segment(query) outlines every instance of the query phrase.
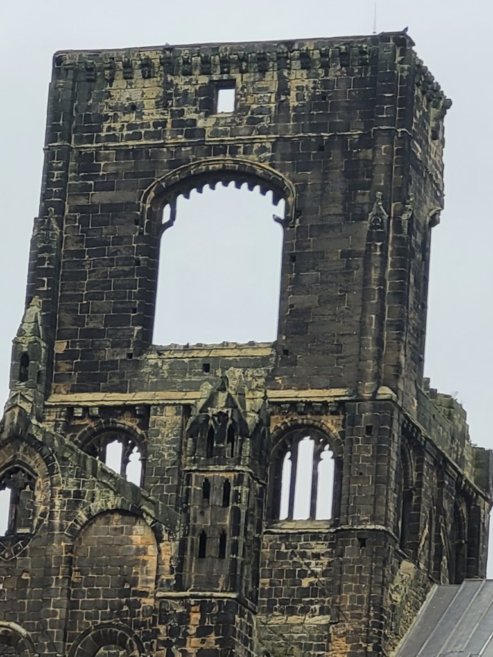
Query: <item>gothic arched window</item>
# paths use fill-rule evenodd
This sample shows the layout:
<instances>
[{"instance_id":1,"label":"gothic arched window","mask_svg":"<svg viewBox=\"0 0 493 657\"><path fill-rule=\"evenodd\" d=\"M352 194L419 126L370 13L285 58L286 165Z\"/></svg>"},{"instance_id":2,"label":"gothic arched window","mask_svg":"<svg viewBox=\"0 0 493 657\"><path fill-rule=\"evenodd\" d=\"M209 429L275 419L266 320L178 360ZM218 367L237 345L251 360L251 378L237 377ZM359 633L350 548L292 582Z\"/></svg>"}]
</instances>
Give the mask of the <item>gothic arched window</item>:
<instances>
[{"instance_id":1,"label":"gothic arched window","mask_svg":"<svg viewBox=\"0 0 493 657\"><path fill-rule=\"evenodd\" d=\"M104 462L110 468L136 485L141 486L143 478L143 466L144 456L141 448L130 434L123 430L112 429L107 431L100 432L89 441L84 447L86 452Z\"/></svg>"},{"instance_id":2,"label":"gothic arched window","mask_svg":"<svg viewBox=\"0 0 493 657\"><path fill-rule=\"evenodd\" d=\"M412 524L413 520L412 515L414 489L412 471L411 458L408 449L402 444L396 470L397 504L397 510L396 514L397 520L397 534L399 538L399 545L404 551L408 551L410 547L410 541L412 534Z\"/></svg>"},{"instance_id":3,"label":"gothic arched window","mask_svg":"<svg viewBox=\"0 0 493 657\"><path fill-rule=\"evenodd\" d=\"M230 504L231 492L231 484L227 479L223 484L223 489L222 506L227 508Z\"/></svg>"},{"instance_id":4,"label":"gothic arched window","mask_svg":"<svg viewBox=\"0 0 493 657\"><path fill-rule=\"evenodd\" d=\"M215 430L213 425L210 425L208 429L206 443L206 457L211 459L214 455L215 441Z\"/></svg>"},{"instance_id":5,"label":"gothic arched window","mask_svg":"<svg viewBox=\"0 0 493 657\"><path fill-rule=\"evenodd\" d=\"M226 533L223 529L219 535L218 556L219 559L225 559L226 555L227 537Z\"/></svg>"},{"instance_id":6,"label":"gothic arched window","mask_svg":"<svg viewBox=\"0 0 493 657\"><path fill-rule=\"evenodd\" d=\"M33 475L21 466L12 466L0 475L0 508L2 512L0 530L0 536L8 536L22 534L29 534L33 531L35 491L35 479Z\"/></svg>"},{"instance_id":7,"label":"gothic arched window","mask_svg":"<svg viewBox=\"0 0 493 657\"><path fill-rule=\"evenodd\" d=\"M206 531L202 530L199 535L198 544L198 558L201 559L205 558L207 555L207 536Z\"/></svg>"},{"instance_id":8,"label":"gothic arched window","mask_svg":"<svg viewBox=\"0 0 493 657\"><path fill-rule=\"evenodd\" d=\"M202 499L208 504L209 504L211 495L211 485L209 479L208 480L207 478L203 480L202 485Z\"/></svg>"},{"instance_id":9,"label":"gothic arched window","mask_svg":"<svg viewBox=\"0 0 493 657\"><path fill-rule=\"evenodd\" d=\"M467 525L465 507L456 500L453 510L453 518L449 538L449 549L448 553L449 571L449 582L452 584L460 584L466 576L467 568Z\"/></svg>"},{"instance_id":10,"label":"gothic arched window","mask_svg":"<svg viewBox=\"0 0 493 657\"><path fill-rule=\"evenodd\" d=\"M283 233L279 221L273 221L273 216L284 216L284 201L262 186L261 190L253 183L247 183L244 179L234 183L228 177L220 182L226 187L218 185L219 180L206 183L202 180L193 188L168 201L163 208L153 340L154 344L232 341L236 342L271 341L277 338L278 309Z\"/></svg>"},{"instance_id":11,"label":"gothic arched window","mask_svg":"<svg viewBox=\"0 0 493 657\"><path fill-rule=\"evenodd\" d=\"M235 454L236 430L236 428L233 422L230 422L227 431L227 448L228 456L233 457Z\"/></svg>"},{"instance_id":12,"label":"gothic arched window","mask_svg":"<svg viewBox=\"0 0 493 657\"><path fill-rule=\"evenodd\" d=\"M271 514L274 519L299 520L303 519L320 520L333 518L335 505L334 500L338 498L340 471L340 460L336 458L328 437L318 430L310 431L296 430L287 435L281 442L276 451L271 481Z\"/></svg>"},{"instance_id":13,"label":"gothic arched window","mask_svg":"<svg viewBox=\"0 0 493 657\"><path fill-rule=\"evenodd\" d=\"M18 378L19 382L24 382L28 381L29 375L29 367L30 361L29 356L27 352L23 352L20 358L19 367L19 376Z\"/></svg>"}]
</instances>

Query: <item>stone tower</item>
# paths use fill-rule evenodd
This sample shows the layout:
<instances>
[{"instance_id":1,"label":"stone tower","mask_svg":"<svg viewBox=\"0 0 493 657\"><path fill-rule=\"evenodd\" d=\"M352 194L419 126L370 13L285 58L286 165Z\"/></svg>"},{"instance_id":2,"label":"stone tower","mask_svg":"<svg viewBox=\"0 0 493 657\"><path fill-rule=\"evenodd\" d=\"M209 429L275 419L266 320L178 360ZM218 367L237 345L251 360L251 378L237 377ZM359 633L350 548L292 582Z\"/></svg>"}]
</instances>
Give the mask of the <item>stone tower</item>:
<instances>
[{"instance_id":1,"label":"stone tower","mask_svg":"<svg viewBox=\"0 0 493 657\"><path fill-rule=\"evenodd\" d=\"M3 420L0 447L0 494L10 513L0 541L0 655L87 657L329 657L390 655L418 612L432 584L484 577L491 488L491 454L470 444L464 412L454 399L430 389L423 377L430 238L442 207L443 117L450 104L402 32L364 37L56 53L50 90L41 203L32 238L25 313L13 346L10 395ZM203 186L234 181L284 199L282 267L277 340L273 343L159 346L152 343L160 243L164 228L172 231L177 198ZM218 112L217 99L223 89L234 90L234 111ZM301 451L312 463L309 478L299 477ZM132 484L127 471L138 456L142 477ZM104 464L111 448L120 454L118 472ZM309 489L305 513L296 508L301 489ZM330 511L320 512L325 500L332 499Z\"/></svg>"}]
</instances>

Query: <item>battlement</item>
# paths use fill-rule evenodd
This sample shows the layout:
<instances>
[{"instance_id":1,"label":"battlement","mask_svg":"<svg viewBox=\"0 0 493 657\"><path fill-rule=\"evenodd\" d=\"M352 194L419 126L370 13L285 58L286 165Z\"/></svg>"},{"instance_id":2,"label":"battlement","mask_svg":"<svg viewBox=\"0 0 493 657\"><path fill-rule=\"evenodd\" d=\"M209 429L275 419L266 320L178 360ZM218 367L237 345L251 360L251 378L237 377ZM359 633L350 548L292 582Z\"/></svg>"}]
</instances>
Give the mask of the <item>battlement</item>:
<instances>
[{"instance_id":1,"label":"battlement","mask_svg":"<svg viewBox=\"0 0 493 657\"><path fill-rule=\"evenodd\" d=\"M117 78L131 79L135 76L150 79L160 74L160 70L171 76L226 76L232 74L257 73L262 74L282 70L319 70L322 75L345 68L356 68L369 66L378 46L383 43L394 44L399 47L411 48L416 44L405 32L392 32L369 36L357 36L295 40L198 44L180 44L141 48L94 50L68 50L56 52L53 60L55 69L66 69L75 65L85 68L87 81L93 81L97 75L103 75L110 84ZM433 103L448 102L436 81L420 59L416 59L419 72L415 82Z\"/></svg>"}]
</instances>

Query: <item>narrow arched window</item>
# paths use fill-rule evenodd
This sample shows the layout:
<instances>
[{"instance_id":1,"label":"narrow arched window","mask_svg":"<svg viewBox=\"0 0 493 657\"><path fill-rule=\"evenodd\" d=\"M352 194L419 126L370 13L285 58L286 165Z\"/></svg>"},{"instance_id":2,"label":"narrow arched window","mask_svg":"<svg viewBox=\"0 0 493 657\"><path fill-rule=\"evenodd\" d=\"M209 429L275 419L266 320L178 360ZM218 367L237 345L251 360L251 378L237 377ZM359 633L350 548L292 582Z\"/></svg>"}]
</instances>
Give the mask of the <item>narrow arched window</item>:
<instances>
[{"instance_id":1,"label":"narrow arched window","mask_svg":"<svg viewBox=\"0 0 493 657\"><path fill-rule=\"evenodd\" d=\"M434 577L435 571L435 533L436 529L435 522L435 514L436 504L433 499L430 509L428 513L428 523L427 527L428 531L428 570L430 575Z\"/></svg>"},{"instance_id":2,"label":"narrow arched window","mask_svg":"<svg viewBox=\"0 0 493 657\"><path fill-rule=\"evenodd\" d=\"M332 514L334 481L335 480L334 465L334 455L327 445L325 446L320 455L320 459L318 463L317 482L317 486L316 519L325 519L330 518Z\"/></svg>"},{"instance_id":3,"label":"narrow arched window","mask_svg":"<svg viewBox=\"0 0 493 657\"><path fill-rule=\"evenodd\" d=\"M140 452L135 445L131 450L128 455L128 459L124 474L127 480L136 485L139 486L141 485L142 475L142 463L141 456Z\"/></svg>"},{"instance_id":4,"label":"narrow arched window","mask_svg":"<svg viewBox=\"0 0 493 657\"><path fill-rule=\"evenodd\" d=\"M460 584L466 576L467 560L467 544L466 540L467 534L467 529L464 510L462 509L460 503L455 502L453 512L453 519L449 537L449 582L452 584Z\"/></svg>"},{"instance_id":5,"label":"narrow arched window","mask_svg":"<svg viewBox=\"0 0 493 657\"><path fill-rule=\"evenodd\" d=\"M124 475L125 473L123 461L123 445L117 438L106 445L106 451L104 461L106 465L116 472L120 474Z\"/></svg>"},{"instance_id":6,"label":"narrow arched window","mask_svg":"<svg viewBox=\"0 0 493 657\"><path fill-rule=\"evenodd\" d=\"M335 482L336 478L334 456L326 437L322 434L306 435L297 432L281 445L280 454L274 466L277 471L273 477L273 485L274 489L273 496L277 500L275 503L277 510L274 514L280 519L290 519L294 520L309 519L330 519L332 515Z\"/></svg>"},{"instance_id":7,"label":"narrow arched window","mask_svg":"<svg viewBox=\"0 0 493 657\"><path fill-rule=\"evenodd\" d=\"M236 430L234 424L230 423L227 430L227 442L228 456L233 457L235 453Z\"/></svg>"},{"instance_id":8,"label":"narrow arched window","mask_svg":"<svg viewBox=\"0 0 493 657\"><path fill-rule=\"evenodd\" d=\"M285 455L283 461L281 480L281 495L280 506L279 519L285 519L289 517L289 502L291 497L291 487L294 482L291 477L292 470L291 451L288 451Z\"/></svg>"},{"instance_id":9,"label":"narrow arched window","mask_svg":"<svg viewBox=\"0 0 493 657\"><path fill-rule=\"evenodd\" d=\"M205 478L202 484L202 499L209 504L211 492L211 485L209 480Z\"/></svg>"},{"instance_id":10,"label":"narrow arched window","mask_svg":"<svg viewBox=\"0 0 493 657\"><path fill-rule=\"evenodd\" d=\"M223 485L223 489L222 506L227 508L230 504L231 490L231 486L230 481L226 480Z\"/></svg>"},{"instance_id":11,"label":"narrow arched window","mask_svg":"<svg viewBox=\"0 0 493 657\"><path fill-rule=\"evenodd\" d=\"M19 367L19 376L18 378L19 382L24 382L28 381L29 375L29 368L30 360L29 356L27 352L23 352L20 358Z\"/></svg>"},{"instance_id":12,"label":"narrow arched window","mask_svg":"<svg viewBox=\"0 0 493 657\"><path fill-rule=\"evenodd\" d=\"M15 466L10 468L0 476L0 536L31 533L33 528L34 516L35 477L22 467Z\"/></svg>"},{"instance_id":13,"label":"narrow arched window","mask_svg":"<svg viewBox=\"0 0 493 657\"><path fill-rule=\"evenodd\" d=\"M0 491L0 536L4 536L9 533L10 519L10 515L12 491L7 487Z\"/></svg>"},{"instance_id":14,"label":"narrow arched window","mask_svg":"<svg viewBox=\"0 0 493 657\"><path fill-rule=\"evenodd\" d=\"M163 209L163 231L161 241L153 340L155 344L178 343L212 343L226 340L235 342L272 341L277 338L277 329L283 231L280 222L272 220L274 216L284 217L284 202L276 197L279 207L274 204L274 197L267 189L251 188L242 179L238 186L225 179L225 187L211 183L212 188L202 183L200 188L169 202Z\"/></svg>"},{"instance_id":15,"label":"narrow arched window","mask_svg":"<svg viewBox=\"0 0 493 657\"><path fill-rule=\"evenodd\" d=\"M410 456L408 450L403 446L400 452L400 458L396 470L397 508L397 520L398 524L397 533L399 537L399 545L405 552L409 549L410 540L412 533L411 529L412 525L413 491L413 485Z\"/></svg>"},{"instance_id":16,"label":"narrow arched window","mask_svg":"<svg viewBox=\"0 0 493 657\"><path fill-rule=\"evenodd\" d=\"M206 446L206 457L211 459L214 455L215 439L215 433L214 426L210 425L207 433Z\"/></svg>"},{"instance_id":17,"label":"narrow arched window","mask_svg":"<svg viewBox=\"0 0 493 657\"><path fill-rule=\"evenodd\" d=\"M198 558L201 559L206 557L207 549L207 537L206 533L203 529L199 534L198 549Z\"/></svg>"},{"instance_id":18,"label":"narrow arched window","mask_svg":"<svg viewBox=\"0 0 493 657\"><path fill-rule=\"evenodd\" d=\"M218 554L218 558L223 560L226 556L227 538L226 532L225 531L221 531L219 538Z\"/></svg>"}]
</instances>

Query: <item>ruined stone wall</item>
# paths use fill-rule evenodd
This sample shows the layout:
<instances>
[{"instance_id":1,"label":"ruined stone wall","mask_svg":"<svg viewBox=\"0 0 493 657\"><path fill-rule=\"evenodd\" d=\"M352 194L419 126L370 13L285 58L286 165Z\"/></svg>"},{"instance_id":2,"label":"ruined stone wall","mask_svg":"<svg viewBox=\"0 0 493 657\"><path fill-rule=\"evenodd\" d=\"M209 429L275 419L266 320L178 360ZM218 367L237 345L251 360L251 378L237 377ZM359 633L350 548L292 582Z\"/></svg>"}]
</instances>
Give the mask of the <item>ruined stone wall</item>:
<instances>
[{"instance_id":1,"label":"ruined stone wall","mask_svg":"<svg viewBox=\"0 0 493 657\"><path fill-rule=\"evenodd\" d=\"M470 444L464 414L456 403L429 390L422 379L430 236L442 203L443 118L449 102L416 56L409 36L399 33L356 38L58 53L54 56L40 213L33 230L25 314L14 342L10 394L0 433L0 489L11 486L14 514L0 544L0 643L23 655L161 657L387 656L411 623L432 584L484 575L491 487L491 454ZM285 202L278 337L274 343L164 346L151 344L162 231L173 230L175 199L205 186L232 182L258 188ZM285 460L295 469L300 442L307 438L313 446L310 510L302 520L292 512L297 478L291 476L287 514L280 513ZM333 466L331 517L317 518L319 461L330 452ZM217 112L217 95L223 87L235 87L235 111ZM104 462L111 444L121 447L121 463L114 472ZM126 481L130 460L138 455L141 474L137 482Z\"/></svg>"},{"instance_id":2,"label":"ruined stone wall","mask_svg":"<svg viewBox=\"0 0 493 657\"><path fill-rule=\"evenodd\" d=\"M357 390L361 381L374 390L384 383L401 393L407 385L412 400L422 369L424 316L416 304L426 301L425 276L429 235L428 209L441 207L440 150L429 145L435 138L441 145L441 132L429 136L437 107L443 116L446 100L436 85L432 86L403 34L356 40L328 40L256 45L249 44L86 53L68 52L55 55L48 126L45 179L40 216L54 235L49 239L37 236L39 258L32 258L27 298L40 294L51 310L47 330L52 336L56 318L54 393L141 390L146 386L140 356L151 344L163 205L191 189L219 180L249 181L286 199L279 333L278 385L324 386L328 376L332 386ZM214 108L218 90L226 84L236 86L235 112L219 115ZM438 171L431 184L424 175L425 166ZM374 230L367 232L371 210ZM404 346L413 356L403 361ZM63 234L63 252L55 232ZM386 322L381 313L384 303L388 309Z\"/></svg>"}]
</instances>

